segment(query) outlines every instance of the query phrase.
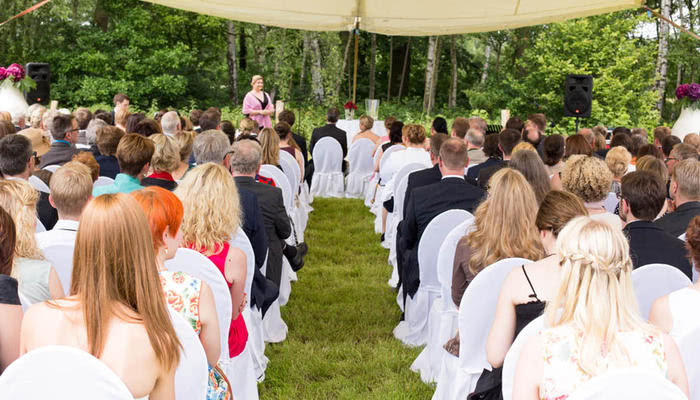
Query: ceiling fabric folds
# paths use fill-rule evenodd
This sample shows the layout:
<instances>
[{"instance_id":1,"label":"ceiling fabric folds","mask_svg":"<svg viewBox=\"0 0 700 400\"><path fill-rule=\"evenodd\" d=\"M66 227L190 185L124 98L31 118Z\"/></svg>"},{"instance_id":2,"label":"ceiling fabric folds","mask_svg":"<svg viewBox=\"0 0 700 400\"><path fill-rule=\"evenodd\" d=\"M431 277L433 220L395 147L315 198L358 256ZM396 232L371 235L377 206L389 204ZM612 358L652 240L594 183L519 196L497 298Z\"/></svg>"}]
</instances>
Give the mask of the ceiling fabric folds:
<instances>
[{"instance_id":1,"label":"ceiling fabric folds","mask_svg":"<svg viewBox=\"0 0 700 400\"><path fill-rule=\"evenodd\" d=\"M491 31L556 22L643 6L643 0L428 0L237 0L144 0L152 3L233 20L287 28L320 31L349 31L359 16L360 30L389 35L419 36L442 35Z\"/></svg>"}]
</instances>

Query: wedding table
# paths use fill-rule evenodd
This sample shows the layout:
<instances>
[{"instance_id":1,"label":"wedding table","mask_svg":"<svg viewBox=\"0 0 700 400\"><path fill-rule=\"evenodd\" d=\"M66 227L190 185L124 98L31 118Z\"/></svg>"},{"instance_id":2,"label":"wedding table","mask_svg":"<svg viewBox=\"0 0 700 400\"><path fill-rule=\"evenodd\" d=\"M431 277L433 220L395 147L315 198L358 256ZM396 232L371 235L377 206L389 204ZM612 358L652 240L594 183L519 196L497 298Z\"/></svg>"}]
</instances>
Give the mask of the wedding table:
<instances>
[{"instance_id":1,"label":"wedding table","mask_svg":"<svg viewBox=\"0 0 700 400\"><path fill-rule=\"evenodd\" d=\"M336 126L340 129L345 130L347 137L347 142L349 148L355 135L360 132L359 119L349 120L341 119L337 121ZM373 126L372 131L380 137L385 136L388 134L384 126L384 120L375 120Z\"/></svg>"}]
</instances>

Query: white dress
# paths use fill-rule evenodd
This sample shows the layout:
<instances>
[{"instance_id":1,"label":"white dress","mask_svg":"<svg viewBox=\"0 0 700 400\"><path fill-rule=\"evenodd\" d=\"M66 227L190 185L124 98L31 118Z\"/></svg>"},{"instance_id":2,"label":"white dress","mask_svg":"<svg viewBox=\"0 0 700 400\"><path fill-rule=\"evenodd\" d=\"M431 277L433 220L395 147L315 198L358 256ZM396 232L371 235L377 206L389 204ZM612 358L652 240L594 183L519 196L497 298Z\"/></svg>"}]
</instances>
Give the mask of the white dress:
<instances>
[{"instance_id":1,"label":"white dress","mask_svg":"<svg viewBox=\"0 0 700 400\"><path fill-rule=\"evenodd\" d=\"M670 312L672 319L672 327L669 334L677 341L700 326L700 318L697 317L697 313L700 308L700 291L694 289L690 287L686 287L673 292L668 296Z\"/></svg>"}]
</instances>

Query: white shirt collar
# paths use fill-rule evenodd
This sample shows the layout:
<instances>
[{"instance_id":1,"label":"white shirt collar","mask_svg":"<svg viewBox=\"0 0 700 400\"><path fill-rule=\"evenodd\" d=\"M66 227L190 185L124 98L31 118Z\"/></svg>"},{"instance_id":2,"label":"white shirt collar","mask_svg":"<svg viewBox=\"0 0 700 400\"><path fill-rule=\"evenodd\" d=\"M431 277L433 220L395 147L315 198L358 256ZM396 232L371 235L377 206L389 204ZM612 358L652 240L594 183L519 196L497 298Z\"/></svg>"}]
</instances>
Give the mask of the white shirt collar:
<instances>
[{"instance_id":1,"label":"white shirt collar","mask_svg":"<svg viewBox=\"0 0 700 400\"><path fill-rule=\"evenodd\" d=\"M55 227L51 230L55 230L77 231L77 230L79 226L79 221L69 220L63 219L59 219L54 226Z\"/></svg>"},{"instance_id":2,"label":"white shirt collar","mask_svg":"<svg viewBox=\"0 0 700 400\"><path fill-rule=\"evenodd\" d=\"M463 175L446 175L442 177L442 179L451 178L458 178L463 180L465 179Z\"/></svg>"}]
</instances>

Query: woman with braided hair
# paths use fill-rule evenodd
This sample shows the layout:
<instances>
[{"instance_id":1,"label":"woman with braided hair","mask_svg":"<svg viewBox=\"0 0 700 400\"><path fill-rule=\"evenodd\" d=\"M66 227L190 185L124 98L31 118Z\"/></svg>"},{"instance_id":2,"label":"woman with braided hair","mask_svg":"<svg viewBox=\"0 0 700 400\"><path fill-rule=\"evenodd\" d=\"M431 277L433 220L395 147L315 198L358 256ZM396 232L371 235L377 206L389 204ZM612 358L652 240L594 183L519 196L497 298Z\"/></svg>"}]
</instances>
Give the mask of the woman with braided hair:
<instances>
[{"instance_id":1,"label":"woman with braided hair","mask_svg":"<svg viewBox=\"0 0 700 400\"><path fill-rule=\"evenodd\" d=\"M574 219L563 228L556 241L556 251L561 269L561 282L557 294L547 306L545 313L546 328L526 342L517 365L513 390L513 399L565 399L590 379L605 372L632 367L639 368L668 379L688 395L688 382L678 348L672 339L657 328L643 320L639 313L631 279L632 263L627 240L621 231L604 222L583 216Z\"/></svg>"}]
</instances>

